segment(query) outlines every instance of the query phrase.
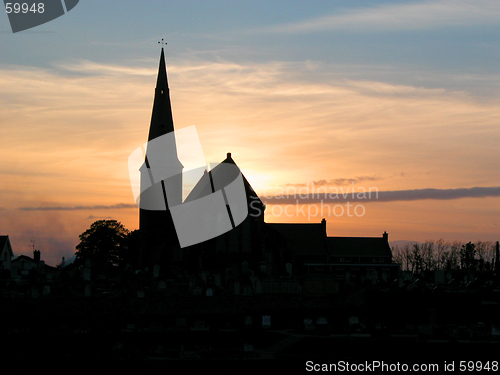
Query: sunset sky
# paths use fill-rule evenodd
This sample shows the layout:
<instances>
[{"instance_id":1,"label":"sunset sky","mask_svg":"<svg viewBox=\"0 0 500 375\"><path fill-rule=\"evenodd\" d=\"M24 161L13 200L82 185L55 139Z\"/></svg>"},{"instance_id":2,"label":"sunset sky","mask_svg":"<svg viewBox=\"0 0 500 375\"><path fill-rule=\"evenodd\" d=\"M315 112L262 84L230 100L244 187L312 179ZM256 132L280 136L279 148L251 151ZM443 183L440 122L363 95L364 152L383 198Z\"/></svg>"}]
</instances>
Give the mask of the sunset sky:
<instances>
[{"instance_id":1,"label":"sunset sky","mask_svg":"<svg viewBox=\"0 0 500 375\"><path fill-rule=\"evenodd\" d=\"M0 12L0 235L9 235L15 255L32 253L32 239L48 265L73 257L79 236L97 219L116 219L131 230L138 229L138 214L129 180L128 156L147 139L162 37L169 43L165 48L175 128L180 130L195 124L207 163L219 163L229 151L251 185L267 201L266 222L319 222L326 217L329 236L380 236L387 230L390 240L424 240L500 241L500 4L499 0L373 1L343 0L321 1L166 1L82 0L71 12L39 27L13 34L5 12ZM339 193L339 200L296 202L293 196L280 200L280 194L301 195L317 192ZM343 194L370 190L380 193L374 199L351 199ZM357 211L346 212L348 201Z\"/></svg>"}]
</instances>

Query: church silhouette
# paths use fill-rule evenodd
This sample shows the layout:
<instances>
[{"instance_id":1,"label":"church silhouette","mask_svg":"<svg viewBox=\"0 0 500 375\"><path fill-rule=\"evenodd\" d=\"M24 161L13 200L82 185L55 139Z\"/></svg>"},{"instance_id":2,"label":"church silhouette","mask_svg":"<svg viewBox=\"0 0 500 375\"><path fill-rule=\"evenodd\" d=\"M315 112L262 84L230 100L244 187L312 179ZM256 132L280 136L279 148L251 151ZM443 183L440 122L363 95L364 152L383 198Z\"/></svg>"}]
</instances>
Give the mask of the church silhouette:
<instances>
[{"instance_id":1,"label":"church silhouette","mask_svg":"<svg viewBox=\"0 0 500 375\"><path fill-rule=\"evenodd\" d=\"M392 263L392 254L386 232L380 237L328 237L325 218L319 223L265 223L264 218L265 205L242 173L248 213L245 220L231 230L216 237L181 249L169 204L162 210L151 210L139 207L139 231L142 239L136 269L149 269L170 278L185 275L203 275L203 286L223 291L224 293L247 294L275 292L277 279L281 291L292 293L308 288L314 290L319 289L327 291L345 283L375 282L396 277L398 266ZM162 45L148 138L148 142L175 131L172 112L164 50ZM178 158L176 145L174 141L166 145L169 165L174 171L173 176L142 192L140 202L148 200L148 195L154 194L176 204L182 203L182 178L183 166ZM225 165L237 166L231 153L227 153L226 158L214 168L204 174L183 202L191 202L214 191L213 179ZM141 168L141 184L144 176L151 175L147 150L145 160ZM304 283L304 277L313 280Z\"/></svg>"}]
</instances>

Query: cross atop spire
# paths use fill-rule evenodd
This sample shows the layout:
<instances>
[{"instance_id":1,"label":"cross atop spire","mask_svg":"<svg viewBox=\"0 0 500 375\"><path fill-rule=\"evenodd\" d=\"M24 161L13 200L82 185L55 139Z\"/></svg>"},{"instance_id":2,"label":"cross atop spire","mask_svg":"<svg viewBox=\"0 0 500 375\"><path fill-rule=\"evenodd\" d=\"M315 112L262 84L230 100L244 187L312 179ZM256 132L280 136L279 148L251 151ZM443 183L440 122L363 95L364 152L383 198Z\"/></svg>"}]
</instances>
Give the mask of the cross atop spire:
<instances>
[{"instance_id":1,"label":"cross atop spire","mask_svg":"<svg viewBox=\"0 0 500 375\"><path fill-rule=\"evenodd\" d=\"M165 40L162 38L160 43L160 41L157 41L159 42L157 43L162 45L162 50L165 44L166 46L167 44L168 43L163 41Z\"/></svg>"}]
</instances>

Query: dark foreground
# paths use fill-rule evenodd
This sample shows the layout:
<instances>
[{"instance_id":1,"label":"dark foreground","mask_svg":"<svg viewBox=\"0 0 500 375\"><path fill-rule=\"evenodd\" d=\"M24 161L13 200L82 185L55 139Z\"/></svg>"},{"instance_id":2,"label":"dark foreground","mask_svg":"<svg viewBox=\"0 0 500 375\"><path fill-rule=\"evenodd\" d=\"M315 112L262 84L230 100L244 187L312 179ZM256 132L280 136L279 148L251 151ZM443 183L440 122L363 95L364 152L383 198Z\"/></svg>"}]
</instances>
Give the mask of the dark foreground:
<instances>
[{"instance_id":1,"label":"dark foreground","mask_svg":"<svg viewBox=\"0 0 500 375\"><path fill-rule=\"evenodd\" d=\"M500 337L497 330L500 314L498 295L433 293L423 294L374 292L361 295L310 297L279 296L161 299L121 299L101 297L73 299L2 299L1 320L2 358L27 366L55 368L129 370L180 373L191 369L204 372L213 368L219 373L243 373L272 370L282 373L307 373L315 371L348 372L453 372L469 373L474 372L499 373Z\"/></svg>"}]
</instances>

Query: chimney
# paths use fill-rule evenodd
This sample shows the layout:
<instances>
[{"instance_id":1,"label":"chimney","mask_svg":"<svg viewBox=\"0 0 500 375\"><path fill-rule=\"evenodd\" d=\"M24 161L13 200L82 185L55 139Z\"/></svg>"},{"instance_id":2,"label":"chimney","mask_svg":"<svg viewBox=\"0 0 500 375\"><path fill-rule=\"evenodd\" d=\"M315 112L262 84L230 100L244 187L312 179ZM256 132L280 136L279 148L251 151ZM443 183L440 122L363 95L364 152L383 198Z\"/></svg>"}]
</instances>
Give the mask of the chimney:
<instances>
[{"instance_id":1,"label":"chimney","mask_svg":"<svg viewBox=\"0 0 500 375\"><path fill-rule=\"evenodd\" d=\"M40 251L38 250L34 250L34 255L33 257L36 264L37 262L37 265L40 261Z\"/></svg>"},{"instance_id":2,"label":"chimney","mask_svg":"<svg viewBox=\"0 0 500 375\"><path fill-rule=\"evenodd\" d=\"M227 159L231 159L231 154L229 151L227 154Z\"/></svg>"},{"instance_id":3,"label":"chimney","mask_svg":"<svg viewBox=\"0 0 500 375\"><path fill-rule=\"evenodd\" d=\"M385 230L383 234L383 238L387 243L388 241L388 234Z\"/></svg>"},{"instance_id":4,"label":"chimney","mask_svg":"<svg viewBox=\"0 0 500 375\"><path fill-rule=\"evenodd\" d=\"M321 225L322 224L325 235L326 235L326 220L324 217L321 221Z\"/></svg>"}]
</instances>

